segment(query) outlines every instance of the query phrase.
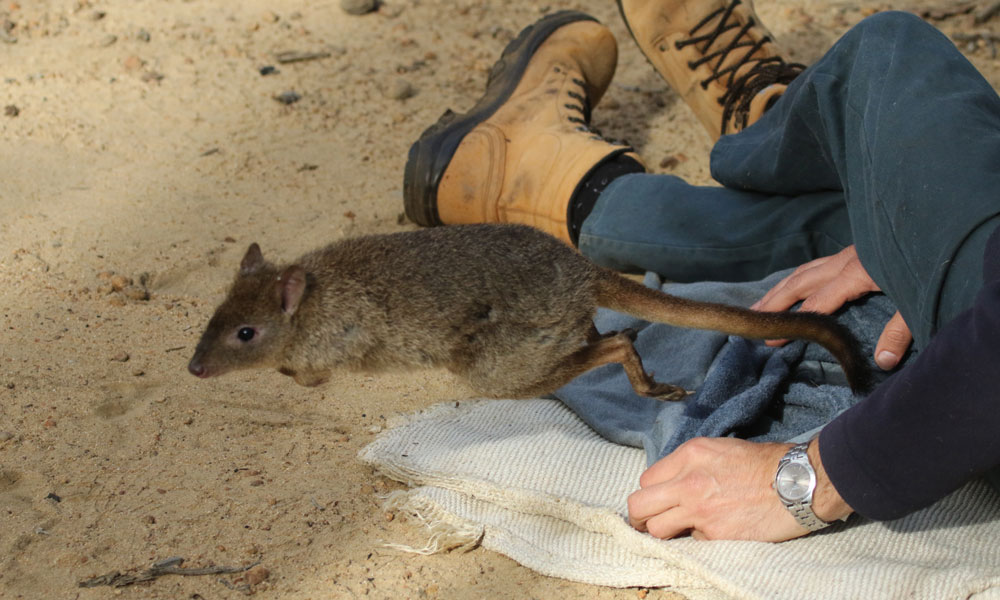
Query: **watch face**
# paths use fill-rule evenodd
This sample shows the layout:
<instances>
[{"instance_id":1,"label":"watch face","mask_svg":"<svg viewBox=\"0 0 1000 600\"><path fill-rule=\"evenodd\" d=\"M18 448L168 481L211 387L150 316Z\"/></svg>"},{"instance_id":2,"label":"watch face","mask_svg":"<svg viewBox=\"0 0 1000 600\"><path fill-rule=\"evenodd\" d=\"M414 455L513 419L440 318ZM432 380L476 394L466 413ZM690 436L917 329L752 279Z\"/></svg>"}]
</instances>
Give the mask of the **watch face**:
<instances>
[{"instance_id":1,"label":"watch face","mask_svg":"<svg viewBox=\"0 0 1000 600\"><path fill-rule=\"evenodd\" d=\"M775 485L777 491L784 499L795 502L807 498L813 491L815 484L814 474L805 466L796 462L791 462L782 466L776 476Z\"/></svg>"}]
</instances>

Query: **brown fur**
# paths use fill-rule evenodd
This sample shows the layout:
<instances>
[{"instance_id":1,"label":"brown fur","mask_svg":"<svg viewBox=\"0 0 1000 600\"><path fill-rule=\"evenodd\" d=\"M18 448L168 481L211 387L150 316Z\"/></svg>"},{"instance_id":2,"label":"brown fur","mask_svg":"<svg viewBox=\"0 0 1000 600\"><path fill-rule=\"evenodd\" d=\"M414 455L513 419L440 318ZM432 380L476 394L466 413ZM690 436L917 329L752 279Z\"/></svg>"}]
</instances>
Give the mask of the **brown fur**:
<instances>
[{"instance_id":1,"label":"brown fur","mask_svg":"<svg viewBox=\"0 0 1000 600\"><path fill-rule=\"evenodd\" d=\"M841 361L855 390L865 388L867 371L853 336L829 317L805 313L760 313L735 307L689 301L649 289L610 270L598 267L558 240L529 227L513 225L469 225L346 239L301 257L294 265L279 267L264 260L256 243L248 249L233 285L204 332L188 368L193 374L207 378L233 370L258 367L275 368L304 385L323 384L335 367L363 371L434 366L445 367L464 378L478 393L494 397L530 397L552 392L582 373L605 363L621 363L637 393L674 400L685 397L684 389L656 382L646 373L632 344L632 332L598 335L591 320L600 305L649 320L758 338L804 338L824 344ZM253 339L240 340L240 330L253 329Z\"/></svg>"}]
</instances>

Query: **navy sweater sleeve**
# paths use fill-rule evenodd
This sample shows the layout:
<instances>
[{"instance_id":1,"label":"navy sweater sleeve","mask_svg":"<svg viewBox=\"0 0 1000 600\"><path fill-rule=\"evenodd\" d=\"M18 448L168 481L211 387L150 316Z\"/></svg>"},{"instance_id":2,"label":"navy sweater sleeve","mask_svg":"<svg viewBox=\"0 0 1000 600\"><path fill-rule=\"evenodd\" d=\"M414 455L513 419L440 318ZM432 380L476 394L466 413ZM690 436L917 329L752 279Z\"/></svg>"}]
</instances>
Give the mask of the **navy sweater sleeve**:
<instances>
[{"instance_id":1,"label":"navy sweater sleeve","mask_svg":"<svg viewBox=\"0 0 1000 600\"><path fill-rule=\"evenodd\" d=\"M972 307L941 328L924 350L906 366L882 383L872 395L835 419L820 433L819 448L824 467L840 496L859 514L877 520L895 519L935 502L971 479L1000 464L1000 228L987 241L984 259L984 283Z\"/></svg>"}]
</instances>

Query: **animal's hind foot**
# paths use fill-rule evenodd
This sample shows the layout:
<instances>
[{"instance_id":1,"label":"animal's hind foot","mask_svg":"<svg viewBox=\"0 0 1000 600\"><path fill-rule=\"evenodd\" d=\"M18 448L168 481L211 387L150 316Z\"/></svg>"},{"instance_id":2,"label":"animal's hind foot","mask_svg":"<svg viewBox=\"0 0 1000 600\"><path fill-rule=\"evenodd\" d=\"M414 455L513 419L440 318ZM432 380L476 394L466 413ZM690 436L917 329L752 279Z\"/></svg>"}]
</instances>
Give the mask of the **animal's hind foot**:
<instances>
[{"instance_id":1,"label":"animal's hind foot","mask_svg":"<svg viewBox=\"0 0 1000 600\"><path fill-rule=\"evenodd\" d=\"M603 340L607 340L621 336L626 337L629 341L634 342L636 341L638 335L638 331L630 327L620 331L610 331L603 333L599 333L595 327L592 327L588 335L588 342L593 344Z\"/></svg>"},{"instance_id":2,"label":"animal's hind foot","mask_svg":"<svg viewBox=\"0 0 1000 600\"><path fill-rule=\"evenodd\" d=\"M679 401L683 400L689 395L688 391L681 387L669 384L653 382L648 389L640 392L643 396L656 398L665 401Z\"/></svg>"},{"instance_id":3,"label":"animal's hind foot","mask_svg":"<svg viewBox=\"0 0 1000 600\"><path fill-rule=\"evenodd\" d=\"M620 333L625 336L633 342L637 341L638 330L631 328L625 328Z\"/></svg>"}]
</instances>

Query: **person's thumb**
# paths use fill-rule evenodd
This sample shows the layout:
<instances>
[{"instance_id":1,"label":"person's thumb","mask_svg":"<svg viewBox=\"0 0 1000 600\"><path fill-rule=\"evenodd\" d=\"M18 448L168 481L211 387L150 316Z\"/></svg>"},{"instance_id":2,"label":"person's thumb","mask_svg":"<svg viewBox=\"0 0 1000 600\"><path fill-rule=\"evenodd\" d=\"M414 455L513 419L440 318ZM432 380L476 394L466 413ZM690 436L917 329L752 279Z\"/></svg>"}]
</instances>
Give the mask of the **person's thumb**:
<instances>
[{"instance_id":1,"label":"person's thumb","mask_svg":"<svg viewBox=\"0 0 1000 600\"><path fill-rule=\"evenodd\" d=\"M912 341L912 334L898 310L893 317L889 320L880 337L875 350L875 362L882 369L887 371L896 367Z\"/></svg>"}]
</instances>

